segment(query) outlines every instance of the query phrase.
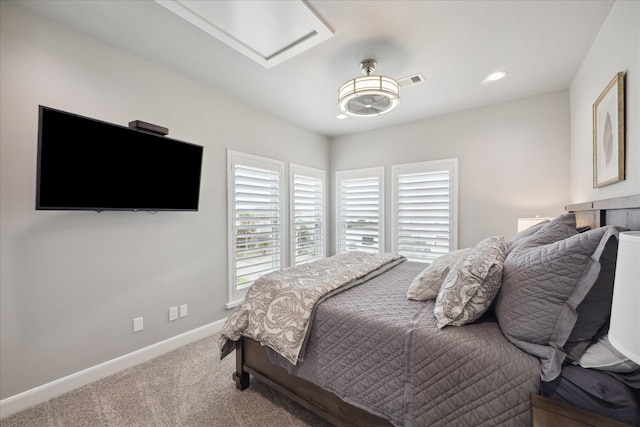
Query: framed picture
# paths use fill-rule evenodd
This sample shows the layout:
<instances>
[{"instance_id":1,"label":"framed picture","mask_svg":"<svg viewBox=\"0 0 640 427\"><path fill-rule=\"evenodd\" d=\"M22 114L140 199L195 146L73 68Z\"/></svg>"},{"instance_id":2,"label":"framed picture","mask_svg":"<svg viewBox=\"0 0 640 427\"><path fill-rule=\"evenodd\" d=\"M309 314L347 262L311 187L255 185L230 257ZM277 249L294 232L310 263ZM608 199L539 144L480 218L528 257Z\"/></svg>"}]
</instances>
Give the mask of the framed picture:
<instances>
[{"instance_id":1,"label":"framed picture","mask_svg":"<svg viewBox=\"0 0 640 427\"><path fill-rule=\"evenodd\" d=\"M625 143L624 114L624 72L619 72L607 86L593 105L593 188L600 188L621 181L625 179L624 148Z\"/></svg>"}]
</instances>

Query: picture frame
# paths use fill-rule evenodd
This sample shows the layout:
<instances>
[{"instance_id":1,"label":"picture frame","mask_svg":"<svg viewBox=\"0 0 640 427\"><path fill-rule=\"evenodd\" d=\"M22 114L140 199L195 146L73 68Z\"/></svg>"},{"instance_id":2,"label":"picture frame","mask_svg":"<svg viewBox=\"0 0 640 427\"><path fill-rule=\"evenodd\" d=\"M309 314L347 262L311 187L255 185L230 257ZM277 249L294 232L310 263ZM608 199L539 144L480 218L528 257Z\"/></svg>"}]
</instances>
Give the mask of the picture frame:
<instances>
[{"instance_id":1,"label":"picture frame","mask_svg":"<svg viewBox=\"0 0 640 427\"><path fill-rule=\"evenodd\" d=\"M625 135L624 86L624 72L618 72L598 98L593 105L593 188L600 188L625 180Z\"/></svg>"}]
</instances>

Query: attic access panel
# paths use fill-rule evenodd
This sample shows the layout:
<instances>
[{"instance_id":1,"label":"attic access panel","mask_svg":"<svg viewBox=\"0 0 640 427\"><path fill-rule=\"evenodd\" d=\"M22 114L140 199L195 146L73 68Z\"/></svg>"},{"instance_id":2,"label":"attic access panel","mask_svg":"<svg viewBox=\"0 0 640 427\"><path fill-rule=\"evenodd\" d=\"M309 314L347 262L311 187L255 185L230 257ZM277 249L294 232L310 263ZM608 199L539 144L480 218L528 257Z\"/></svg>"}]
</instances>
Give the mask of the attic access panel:
<instances>
[{"instance_id":1,"label":"attic access panel","mask_svg":"<svg viewBox=\"0 0 640 427\"><path fill-rule=\"evenodd\" d=\"M272 1L268 0L219 1L183 0L154 0L160 5L251 59L268 69L295 56L332 37L333 33L303 0Z\"/></svg>"}]
</instances>

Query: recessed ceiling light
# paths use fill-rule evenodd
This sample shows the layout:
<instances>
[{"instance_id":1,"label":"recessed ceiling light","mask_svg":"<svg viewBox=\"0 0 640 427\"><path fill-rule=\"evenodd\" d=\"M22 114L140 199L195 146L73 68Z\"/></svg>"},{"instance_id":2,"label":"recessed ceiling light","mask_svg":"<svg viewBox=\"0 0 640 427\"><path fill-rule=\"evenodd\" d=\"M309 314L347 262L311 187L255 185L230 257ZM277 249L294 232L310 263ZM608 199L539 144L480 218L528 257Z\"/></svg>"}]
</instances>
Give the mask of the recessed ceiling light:
<instances>
[{"instance_id":1,"label":"recessed ceiling light","mask_svg":"<svg viewBox=\"0 0 640 427\"><path fill-rule=\"evenodd\" d=\"M347 115L345 114L338 114L336 117L337 119L342 120L346 119L347 117Z\"/></svg>"},{"instance_id":2,"label":"recessed ceiling light","mask_svg":"<svg viewBox=\"0 0 640 427\"><path fill-rule=\"evenodd\" d=\"M508 73L505 71L498 71L489 75L480 83L485 84L486 84L494 82L502 79L507 76Z\"/></svg>"},{"instance_id":3,"label":"recessed ceiling light","mask_svg":"<svg viewBox=\"0 0 640 427\"><path fill-rule=\"evenodd\" d=\"M487 80L494 81L496 81L506 77L507 73L508 72L503 71L499 71L493 73L488 76L487 75Z\"/></svg>"}]
</instances>

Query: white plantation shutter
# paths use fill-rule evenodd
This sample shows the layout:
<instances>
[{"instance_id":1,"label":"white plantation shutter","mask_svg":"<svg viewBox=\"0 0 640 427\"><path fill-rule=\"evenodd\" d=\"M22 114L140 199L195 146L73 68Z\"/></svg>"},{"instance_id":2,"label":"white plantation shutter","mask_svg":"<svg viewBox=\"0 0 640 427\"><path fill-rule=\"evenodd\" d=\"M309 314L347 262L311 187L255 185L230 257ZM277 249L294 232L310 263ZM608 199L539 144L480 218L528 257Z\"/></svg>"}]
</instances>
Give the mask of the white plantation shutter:
<instances>
[{"instance_id":1,"label":"white plantation shutter","mask_svg":"<svg viewBox=\"0 0 640 427\"><path fill-rule=\"evenodd\" d=\"M360 251L374 253L384 252L384 246L383 238L384 234L383 183L384 168L372 168L360 170L337 172L336 176L337 186L337 204L338 222L337 227L338 253L344 253L352 251Z\"/></svg>"},{"instance_id":2,"label":"white plantation shutter","mask_svg":"<svg viewBox=\"0 0 640 427\"><path fill-rule=\"evenodd\" d=\"M230 238L230 269L229 274L230 282L229 303L232 304L241 299L254 281L264 274L284 267L283 232L283 190L282 179L284 166L282 162L234 152L228 150L228 199Z\"/></svg>"},{"instance_id":3,"label":"white plantation shutter","mask_svg":"<svg viewBox=\"0 0 640 427\"><path fill-rule=\"evenodd\" d=\"M323 258L325 254L325 233L326 229L325 214L325 182L324 171L291 164L290 170L291 218L291 236L292 264L297 265Z\"/></svg>"},{"instance_id":4,"label":"white plantation shutter","mask_svg":"<svg viewBox=\"0 0 640 427\"><path fill-rule=\"evenodd\" d=\"M454 227L455 209L457 205L457 159L440 161L426 162L392 166L393 186L394 193L393 198L393 251L404 256L410 261L431 262L443 254L455 249L456 236Z\"/></svg>"}]
</instances>

